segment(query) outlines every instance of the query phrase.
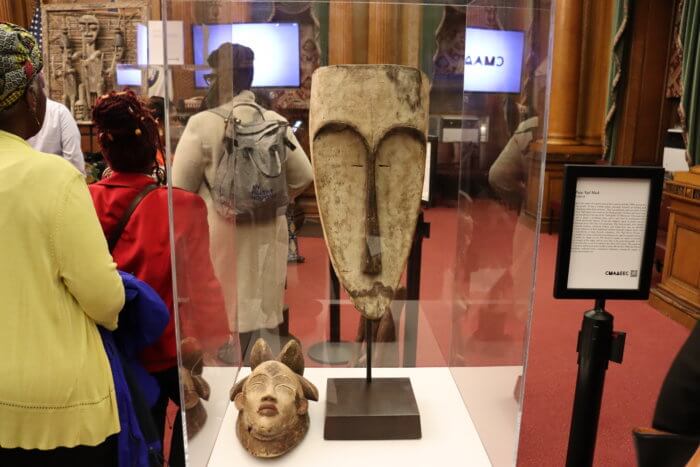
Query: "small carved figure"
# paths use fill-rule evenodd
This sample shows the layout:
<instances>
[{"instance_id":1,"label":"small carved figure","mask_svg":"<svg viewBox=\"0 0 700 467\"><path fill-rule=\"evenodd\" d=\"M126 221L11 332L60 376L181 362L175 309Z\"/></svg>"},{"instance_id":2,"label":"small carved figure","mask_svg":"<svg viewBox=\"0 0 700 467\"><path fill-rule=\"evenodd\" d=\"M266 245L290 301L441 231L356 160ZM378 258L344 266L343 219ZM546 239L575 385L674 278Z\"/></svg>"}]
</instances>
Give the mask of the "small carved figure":
<instances>
[{"instance_id":1,"label":"small carved figure","mask_svg":"<svg viewBox=\"0 0 700 467\"><path fill-rule=\"evenodd\" d=\"M78 71L80 78L79 94L79 99L83 101L90 111L97 97L103 94L104 88L104 78L103 71L104 61L103 52L98 49L96 44L100 29L99 20L93 15L83 15L78 20L82 38L82 50L73 54L73 60L78 60Z\"/></svg>"},{"instance_id":2,"label":"small carved figure","mask_svg":"<svg viewBox=\"0 0 700 467\"><path fill-rule=\"evenodd\" d=\"M62 65L60 70L54 70L54 76L57 78L62 78L63 84L63 90L62 101L70 110L75 117L75 106L78 90L77 73L71 62L71 47L67 27L64 27L59 38L59 45L61 49Z\"/></svg>"},{"instance_id":3,"label":"small carved figure","mask_svg":"<svg viewBox=\"0 0 700 467\"><path fill-rule=\"evenodd\" d=\"M124 35L122 29L118 27L115 32L114 41L114 50L111 64L109 70L109 76L112 81L115 88L117 87L117 67L119 63L123 60L125 53L125 47L126 43Z\"/></svg>"},{"instance_id":4,"label":"small carved figure","mask_svg":"<svg viewBox=\"0 0 700 467\"><path fill-rule=\"evenodd\" d=\"M230 396L239 412L236 429L237 436L246 450L256 457L269 458L281 456L299 444L309 429L308 400L318 401L318 389L303 377L304 367L304 358L299 343L295 340L289 341L275 360L268 344L262 339L258 339L253 347L250 358L252 373L234 386L231 391Z\"/></svg>"}]
</instances>

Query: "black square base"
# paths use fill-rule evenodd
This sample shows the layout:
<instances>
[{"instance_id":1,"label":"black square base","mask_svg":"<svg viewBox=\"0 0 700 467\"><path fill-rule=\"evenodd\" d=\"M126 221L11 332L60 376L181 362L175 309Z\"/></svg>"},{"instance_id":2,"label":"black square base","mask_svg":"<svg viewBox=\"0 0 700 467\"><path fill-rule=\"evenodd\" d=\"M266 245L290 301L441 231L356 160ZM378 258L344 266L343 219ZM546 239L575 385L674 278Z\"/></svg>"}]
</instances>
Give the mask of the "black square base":
<instances>
[{"instance_id":1,"label":"black square base","mask_svg":"<svg viewBox=\"0 0 700 467\"><path fill-rule=\"evenodd\" d=\"M421 439L420 415L409 378L374 378L370 384L364 378L331 378L327 380L326 413L324 429L324 440L380 440Z\"/></svg>"}]
</instances>

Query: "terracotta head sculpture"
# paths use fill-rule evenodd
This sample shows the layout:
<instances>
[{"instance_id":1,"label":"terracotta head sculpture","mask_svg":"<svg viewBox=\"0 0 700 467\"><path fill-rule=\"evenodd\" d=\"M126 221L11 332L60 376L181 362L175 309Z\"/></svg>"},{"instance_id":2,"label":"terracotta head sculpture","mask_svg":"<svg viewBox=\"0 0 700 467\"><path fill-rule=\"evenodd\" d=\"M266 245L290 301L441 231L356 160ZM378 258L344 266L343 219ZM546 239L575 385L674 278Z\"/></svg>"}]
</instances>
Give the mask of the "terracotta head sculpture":
<instances>
[{"instance_id":1,"label":"terracotta head sculpture","mask_svg":"<svg viewBox=\"0 0 700 467\"><path fill-rule=\"evenodd\" d=\"M191 439L199 432L206 422L207 418L207 412L201 400L208 400L211 392L210 387L202 375L203 371L203 352L200 344L196 339L189 337L183 340L181 345L183 366L180 369L180 377L183 389L185 408L185 414L188 438Z\"/></svg>"},{"instance_id":2,"label":"terracotta head sculpture","mask_svg":"<svg viewBox=\"0 0 700 467\"><path fill-rule=\"evenodd\" d=\"M231 398L239 412L236 430L239 439L247 451L257 457L270 458L279 456L289 451L301 442L309 428L308 400L318 401L318 391L315 386L303 377L304 361L299 343L292 339L274 360L270 347L263 339L258 339L252 350L250 360L252 373L233 387L230 394Z\"/></svg>"},{"instance_id":3,"label":"terracotta head sculpture","mask_svg":"<svg viewBox=\"0 0 700 467\"><path fill-rule=\"evenodd\" d=\"M86 102L82 100L75 101L73 114L75 119L79 121L86 121L89 117Z\"/></svg>"},{"instance_id":4,"label":"terracotta head sculpture","mask_svg":"<svg viewBox=\"0 0 700 467\"><path fill-rule=\"evenodd\" d=\"M374 320L382 317L393 299L408 258L420 207L425 164L425 154L429 101L429 82L423 73L416 69L395 65L342 65L319 68L313 75L310 106L310 127L315 186L321 220L331 259L339 280L350 296L354 305L366 318Z\"/></svg>"}]
</instances>

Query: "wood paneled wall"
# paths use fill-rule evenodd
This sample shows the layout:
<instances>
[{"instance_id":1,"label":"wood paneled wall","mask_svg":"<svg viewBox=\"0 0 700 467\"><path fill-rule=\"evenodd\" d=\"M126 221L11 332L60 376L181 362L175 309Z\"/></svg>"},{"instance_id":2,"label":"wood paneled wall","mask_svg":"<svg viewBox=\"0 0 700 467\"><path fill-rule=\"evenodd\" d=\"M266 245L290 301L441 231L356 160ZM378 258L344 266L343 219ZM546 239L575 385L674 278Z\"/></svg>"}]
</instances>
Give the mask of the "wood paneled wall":
<instances>
[{"instance_id":1,"label":"wood paneled wall","mask_svg":"<svg viewBox=\"0 0 700 467\"><path fill-rule=\"evenodd\" d=\"M421 5L349 2L344 0L332 0L329 9L329 64L361 64L365 63L382 64L401 64L416 67L420 67L421 37L423 9Z\"/></svg>"},{"instance_id":2,"label":"wood paneled wall","mask_svg":"<svg viewBox=\"0 0 700 467\"><path fill-rule=\"evenodd\" d=\"M627 63L627 78L623 93L615 159L614 163L618 165L662 165L663 141L673 107L671 101L665 97L668 64L673 36L673 20L677 2L670 0L635 0L631 27L632 37Z\"/></svg>"},{"instance_id":3,"label":"wood paneled wall","mask_svg":"<svg viewBox=\"0 0 700 467\"><path fill-rule=\"evenodd\" d=\"M612 10L608 1L589 1L585 6L585 13L583 31L585 38L582 49L581 70L582 79L579 88L579 92L578 139L582 144L598 146L602 144L604 123L606 110L607 90L611 61Z\"/></svg>"},{"instance_id":4,"label":"wood paneled wall","mask_svg":"<svg viewBox=\"0 0 700 467\"><path fill-rule=\"evenodd\" d=\"M333 0L329 8L329 56L328 60L330 65L341 64L349 64L354 63L354 53L355 45L353 32L355 27L354 12L354 4L345 1Z\"/></svg>"},{"instance_id":5,"label":"wood paneled wall","mask_svg":"<svg viewBox=\"0 0 700 467\"><path fill-rule=\"evenodd\" d=\"M34 11L34 0L0 0L0 21L9 22L14 23L26 28L31 21Z\"/></svg>"},{"instance_id":6,"label":"wood paneled wall","mask_svg":"<svg viewBox=\"0 0 700 467\"><path fill-rule=\"evenodd\" d=\"M548 142L549 146L569 144L575 144L577 140L577 123L579 95L579 86L581 75L581 53L583 40L583 0L570 0L566 2L559 2L556 11L554 29L554 46L553 46L550 108Z\"/></svg>"}]
</instances>

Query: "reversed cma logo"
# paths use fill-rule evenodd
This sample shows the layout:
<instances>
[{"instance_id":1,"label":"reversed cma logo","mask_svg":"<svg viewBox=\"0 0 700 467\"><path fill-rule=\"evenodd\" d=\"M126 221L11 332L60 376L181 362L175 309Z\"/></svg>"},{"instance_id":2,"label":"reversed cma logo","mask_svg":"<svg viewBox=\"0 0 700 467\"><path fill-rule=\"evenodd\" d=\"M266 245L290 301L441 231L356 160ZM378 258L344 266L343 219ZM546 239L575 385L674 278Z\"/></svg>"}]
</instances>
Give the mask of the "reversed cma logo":
<instances>
[{"instance_id":1,"label":"reversed cma logo","mask_svg":"<svg viewBox=\"0 0 700 467\"><path fill-rule=\"evenodd\" d=\"M471 56L467 55L465 59L465 65L469 66L474 65L490 66L501 67L504 65L504 57L500 56L477 56L473 60Z\"/></svg>"}]
</instances>

